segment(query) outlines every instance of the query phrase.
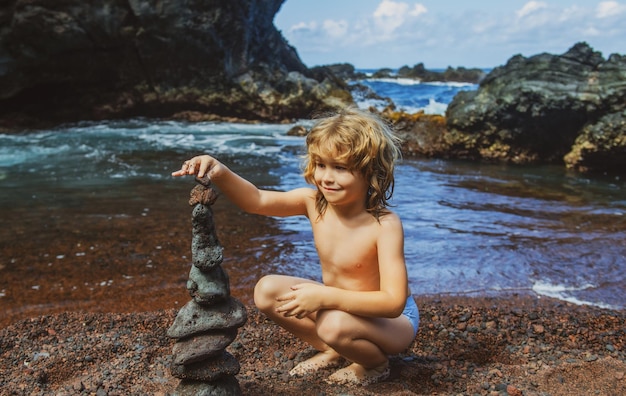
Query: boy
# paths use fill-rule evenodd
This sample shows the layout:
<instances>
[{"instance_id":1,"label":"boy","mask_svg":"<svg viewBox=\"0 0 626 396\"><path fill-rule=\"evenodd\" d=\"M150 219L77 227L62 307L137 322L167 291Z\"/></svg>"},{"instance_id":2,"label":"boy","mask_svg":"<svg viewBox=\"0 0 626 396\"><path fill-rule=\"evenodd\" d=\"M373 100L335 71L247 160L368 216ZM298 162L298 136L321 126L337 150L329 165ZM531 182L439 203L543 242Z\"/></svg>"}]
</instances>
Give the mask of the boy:
<instances>
[{"instance_id":1,"label":"boy","mask_svg":"<svg viewBox=\"0 0 626 396\"><path fill-rule=\"evenodd\" d=\"M343 358L352 363L337 371L327 379L333 383L369 384L385 379L389 374L388 355L400 353L412 343L418 328L419 312L409 289L404 256L404 236L400 218L387 208L394 186L394 165L399 156L398 142L387 125L373 114L354 108L348 108L335 115L319 120L306 137L307 151L304 179L316 188L300 188L284 192L262 190L233 172L217 160L207 155L195 157L185 162L172 176L195 175L202 178L207 173L212 182L234 203L244 211L267 216L306 216L311 223L315 244L320 260L323 283L293 276L277 275L264 276L255 286L254 300L257 307L276 323L315 348L320 352L291 369L290 375L303 375L324 368L338 366Z\"/></svg>"}]
</instances>

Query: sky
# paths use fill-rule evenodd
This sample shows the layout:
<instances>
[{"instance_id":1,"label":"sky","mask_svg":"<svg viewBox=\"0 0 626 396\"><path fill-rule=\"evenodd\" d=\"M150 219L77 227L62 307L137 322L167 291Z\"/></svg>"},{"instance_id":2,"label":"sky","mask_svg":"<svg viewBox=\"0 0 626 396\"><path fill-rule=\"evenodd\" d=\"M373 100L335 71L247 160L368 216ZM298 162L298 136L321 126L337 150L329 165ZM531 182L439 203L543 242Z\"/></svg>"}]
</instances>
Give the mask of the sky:
<instances>
[{"instance_id":1,"label":"sky","mask_svg":"<svg viewBox=\"0 0 626 396\"><path fill-rule=\"evenodd\" d=\"M386 0L285 0L273 22L290 44L295 47L302 61L309 67L348 62L359 68L395 68L423 63L427 69L451 67L470 67L491 68L504 64L517 53L527 57L541 53L562 54L578 42L585 41L595 50L601 52L605 59L612 53L626 55L626 1L572 0L424 0L420 1Z\"/></svg>"}]
</instances>

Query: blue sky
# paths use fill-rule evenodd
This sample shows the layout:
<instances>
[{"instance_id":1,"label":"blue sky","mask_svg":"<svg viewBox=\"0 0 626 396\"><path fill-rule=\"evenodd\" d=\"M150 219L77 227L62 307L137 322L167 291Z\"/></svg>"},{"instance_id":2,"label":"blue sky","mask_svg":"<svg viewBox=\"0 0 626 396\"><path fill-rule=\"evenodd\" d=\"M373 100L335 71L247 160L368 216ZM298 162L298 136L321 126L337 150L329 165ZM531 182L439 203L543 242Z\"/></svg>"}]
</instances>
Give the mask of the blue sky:
<instances>
[{"instance_id":1,"label":"blue sky","mask_svg":"<svg viewBox=\"0 0 626 396\"><path fill-rule=\"evenodd\" d=\"M514 55L521 54L528 57L543 52L562 55L578 41L585 41L606 58L613 53L626 54L626 1L570 0L474 0L425 0L419 1L393 0L286 0L273 22L291 45L295 47L306 66L312 66L348 62L359 68L399 67L423 62L427 68L458 67L495 67L503 64Z\"/></svg>"}]
</instances>

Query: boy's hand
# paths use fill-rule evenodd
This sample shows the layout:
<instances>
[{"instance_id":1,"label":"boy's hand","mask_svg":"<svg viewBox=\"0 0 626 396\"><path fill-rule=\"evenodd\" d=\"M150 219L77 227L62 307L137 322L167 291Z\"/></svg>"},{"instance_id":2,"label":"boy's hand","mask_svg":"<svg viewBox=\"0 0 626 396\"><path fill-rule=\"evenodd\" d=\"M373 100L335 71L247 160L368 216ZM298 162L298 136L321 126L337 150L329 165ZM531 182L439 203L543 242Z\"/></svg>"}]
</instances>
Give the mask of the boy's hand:
<instances>
[{"instance_id":1,"label":"boy's hand","mask_svg":"<svg viewBox=\"0 0 626 396\"><path fill-rule=\"evenodd\" d=\"M301 283L291 287L292 291L276 298L277 302L286 302L276 309L278 313L282 313L285 317L294 316L301 319L312 313L318 311L321 307L321 296L325 287L323 286L310 283Z\"/></svg>"},{"instance_id":2,"label":"boy's hand","mask_svg":"<svg viewBox=\"0 0 626 396\"><path fill-rule=\"evenodd\" d=\"M214 173L216 169L219 165L219 162L213 158L207 155L203 155L194 157L188 160L183 163L180 170L172 172L172 176L176 176L195 175L200 178L204 177L207 172Z\"/></svg>"}]
</instances>

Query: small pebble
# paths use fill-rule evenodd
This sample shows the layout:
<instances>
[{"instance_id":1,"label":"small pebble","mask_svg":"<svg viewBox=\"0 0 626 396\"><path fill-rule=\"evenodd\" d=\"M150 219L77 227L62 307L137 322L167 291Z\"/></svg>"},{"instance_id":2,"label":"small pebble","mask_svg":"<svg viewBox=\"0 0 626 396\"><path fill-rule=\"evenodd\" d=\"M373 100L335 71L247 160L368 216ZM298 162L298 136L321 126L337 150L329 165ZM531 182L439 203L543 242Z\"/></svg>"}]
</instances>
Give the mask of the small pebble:
<instances>
[{"instance_id":1,"label":"small pebble","mask_svg":"<svg viewBox=\"0 0 626 396\"><path fill-rule=\"evenodd\" d=\"M543 325L538 324L534 324L536 325L533 325L533 332L537 334L543 334L545 330Z\"/></svg>"}]
</instances>

